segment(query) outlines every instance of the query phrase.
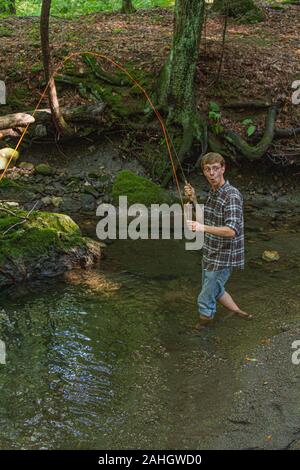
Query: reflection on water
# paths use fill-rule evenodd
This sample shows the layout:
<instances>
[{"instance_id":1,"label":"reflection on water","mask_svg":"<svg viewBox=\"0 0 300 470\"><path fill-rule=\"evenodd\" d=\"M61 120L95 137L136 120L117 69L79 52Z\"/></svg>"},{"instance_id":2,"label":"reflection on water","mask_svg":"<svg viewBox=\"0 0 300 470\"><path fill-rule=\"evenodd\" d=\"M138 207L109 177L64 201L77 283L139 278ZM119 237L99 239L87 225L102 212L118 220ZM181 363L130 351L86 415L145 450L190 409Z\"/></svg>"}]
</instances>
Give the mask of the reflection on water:
<instances>
[{"instance_id":1,"label":"reflection on water","mask_svg":"<svg viewBox=\"0 0 300 470\"><path fill-rule=\"evenodd\" d=\"M235 377L235 368L259 341L275 333L283 321L292 321L300 316L298 286L290 282L291 270L285 269L285 264L265 267L250 265L244 273L235 273L227 286L241 304L257 315L253 323L234 318L226 319L226 312L221 309L213 327L200 336L190 328L196 320L195 301L200 285L200 258L198 252L185 252L181 242L123 242L112 244L100 272L71 272L63 279L28 284L2 294L0 308L0 339L6 343L6 364L0 364L1 405L0 410L1 448L47 449L156 448L202 448L209 445L210 437L222 431L223 418L229 410L239 381ZM249 253L255 261L257 253L265 249L262 242ZM293 253L294 269L299 271L299 253ZM289 255L296 245L291 237ZM280 240L273 239L275 248Z\"/></svg>"}]
</instances>

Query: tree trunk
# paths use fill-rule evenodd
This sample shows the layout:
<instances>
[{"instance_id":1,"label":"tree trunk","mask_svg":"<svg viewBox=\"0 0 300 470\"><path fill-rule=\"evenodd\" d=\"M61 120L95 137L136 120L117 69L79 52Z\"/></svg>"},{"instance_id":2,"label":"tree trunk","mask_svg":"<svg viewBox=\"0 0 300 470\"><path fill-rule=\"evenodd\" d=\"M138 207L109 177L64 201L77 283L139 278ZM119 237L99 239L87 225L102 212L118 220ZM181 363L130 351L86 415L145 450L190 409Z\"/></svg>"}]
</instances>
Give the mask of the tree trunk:
<instances>
[{"instance_id":1,"label":"tree trunk","mask_svg":"<svg viewBox=\"0 0 300 470\"><path fill-rule=\"evenodd\" d=\"M121 12L124 13L128 14L133 13L136 11L135 7L133 5L132 0L122 0L122 5Z\"/></svg>"},{"instance_id":2,"label":"tree trunk","mask_svg":"<svg viewBox=\"0 0 300 470\"><path fill-rule=\"evenodd\" d=\"M0 0L0 13L7 13L12 15L17 13L16 12L15 0Z\"/></svg>"},{"instance_id":3,"label":"tree trunk","mask_svg":"<svg viewBox=\"0 0 300 470\"><path fill-rule=\"evenodd\" d=\"M213 7L212 5L213 10L221 14L228 14L228 16L235 18L239 17L248 16L248 15L252 16L256 14L258 20L260 15L260 11L253 0L214 0Z\"/></svg>"},{"instance_id":4,"label":"tree trunk","mask_svg":"<svg viewBox=\"0 0 300 470\"><path fill-rule=\"evenodd\" d=\"M60 135L70 135L74 132L67 124L64 119L60 110L56 89L54 78L52 75L51 58L49 44L49 20L51 5L51 0L43 0L41 12L40 25L41 42L43 61L45 76L47 85L49 82L48 91L49 103L52 113L53 120L56 128Z\"/></svg>"},{"instance_id":5,"label":"tree trunk","mask_svg":"<svg viewBox=\"0 0 300 470\"><path fill-rule=\"evenodd\" d=\"M175 7L175 16L172 48L164 66L161 71L156 90L156 100L159 109L167 113L168 117L168 126L172 124L181 125L183 129L183 133L178 154L179 161L182 161L189 152L193 143L194 139L202 143L202 152L206 148L205 137L206 133L203 127L203 123L196 109L194 80L199 53L199 49L204 16L204 12L205 4L204 0L176 0ZM167 184L170 178L170 174L166 176L163 184Z\"/></svg>"},{"instance_id":6,"label":"tree trunk","mask_svg":"<svg viewBox=\"0 0 300 470\"><path fill-rule=\"evenodd\" d=\"M178 113L189 111L194 107L194 81L198 56L202 28L204 15L204 0L176 0L175 7L175 17L172 48L170 53L160 75L158 86L158 106L170 108L170 106Z\"/></svg>"}]
</instances>

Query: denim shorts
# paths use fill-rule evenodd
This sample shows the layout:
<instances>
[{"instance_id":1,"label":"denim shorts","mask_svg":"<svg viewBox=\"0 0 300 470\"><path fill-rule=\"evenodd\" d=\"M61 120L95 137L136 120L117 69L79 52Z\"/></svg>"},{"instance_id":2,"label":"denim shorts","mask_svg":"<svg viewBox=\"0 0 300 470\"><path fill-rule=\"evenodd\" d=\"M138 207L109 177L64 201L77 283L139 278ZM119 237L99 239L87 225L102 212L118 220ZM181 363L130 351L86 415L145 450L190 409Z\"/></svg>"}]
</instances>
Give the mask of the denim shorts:
<instances>
[{"instance_id":1,"label":"denim shorts","mask_svg":"<svg viewBox=\"0 0 300 470\"><path fill-rule=\"evenodd\" d=\"M202 268L202 289L199 295L197 301L199 314L206 317L213 318L216 312L216 304L218 299L224 294L225 290L225 285L231 274L234 268L231 267L226 267L219 270L213 271L209 271Z\"/></svg>"}]
</instances>

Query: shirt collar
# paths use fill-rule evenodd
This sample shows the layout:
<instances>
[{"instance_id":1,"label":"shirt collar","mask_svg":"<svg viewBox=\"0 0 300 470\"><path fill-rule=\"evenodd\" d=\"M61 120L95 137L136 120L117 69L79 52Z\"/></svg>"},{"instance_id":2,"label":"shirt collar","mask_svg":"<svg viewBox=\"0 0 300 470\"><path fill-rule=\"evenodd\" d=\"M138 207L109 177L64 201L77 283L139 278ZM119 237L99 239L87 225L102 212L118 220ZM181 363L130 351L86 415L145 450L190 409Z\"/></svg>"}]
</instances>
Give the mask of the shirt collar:
<instances>
[{"instance_id":1,"label":"shirt collar","mask_svg":"<svg viewBox=\"0 0 300 470\"><path fill-rule=\"evenodd\" d=\"M215 191L213 191L211 187L209 194L212 195L216 196L222 193L226 187L230 184L228 180L226 180L224 184Z\"/></svg>"}]
</instances>

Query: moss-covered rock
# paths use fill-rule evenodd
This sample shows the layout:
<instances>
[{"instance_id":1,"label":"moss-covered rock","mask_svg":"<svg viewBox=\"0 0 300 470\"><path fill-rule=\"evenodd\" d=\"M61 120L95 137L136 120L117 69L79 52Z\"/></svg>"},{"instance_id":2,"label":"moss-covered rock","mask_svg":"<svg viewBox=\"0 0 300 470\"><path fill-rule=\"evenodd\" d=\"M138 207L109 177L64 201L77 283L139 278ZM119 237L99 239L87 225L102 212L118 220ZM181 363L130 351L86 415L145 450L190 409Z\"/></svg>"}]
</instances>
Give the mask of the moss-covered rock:
<instances>
[{"instance_id":1,"label":"moss-covered rock","mask_svg":"<svg viewBox=\"0 0 300 470\"><path fill-rule=\"evenodd\" d=\"M50 176L54 173L54 169L48 164L46 163L43 163L36 165L35 170L36 173L45 176Z\"/></svg>"},{"instance_id":2,"label":"moss-covered rock","mask_svg":"<svg viewBox=\"0 0 300 470\"><path fill-rule=\"evenodd\" d=\"M0 208L0 240L1 244L0 261L0 287L28 279L49 276L54 276L62 273L67 270L81 267L85 268L93 265L100 257L100 249L98 243L83 237L78 226L71 218L66 215L35 211L31 213L26 221L27 212L17 209L11 214L3 210L3 204Z\"/></svg>"},{"instance_id":3,"label":"moss-covered rock","mask_svg":"<svg viewBox=\"0 0 300 470\"><path fill-rule=\"evenodd\" d=\"M29 162L22 162L19 164L19 168L27 170L33 170L34 168L34 167L33 163Z\"/></svg>"},{"instance_id":4,"label":"moss-covered rock","mask_svg":"<svg viewBox=\"0 0 300 470\"><path fill-rule=\"evenodd\" d=\"M119 173L116 178L113 185L112 192L113 200L117 205L119 196L127 196L127 201L128 205L136 203L140 203L148 206L157 203L171 203L172 199L169 193L158 185L143 177L136 175L130 171L124 170Z\"/></svg>"}]
</instances>

